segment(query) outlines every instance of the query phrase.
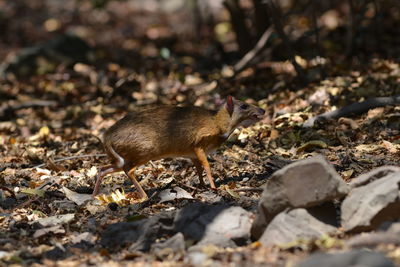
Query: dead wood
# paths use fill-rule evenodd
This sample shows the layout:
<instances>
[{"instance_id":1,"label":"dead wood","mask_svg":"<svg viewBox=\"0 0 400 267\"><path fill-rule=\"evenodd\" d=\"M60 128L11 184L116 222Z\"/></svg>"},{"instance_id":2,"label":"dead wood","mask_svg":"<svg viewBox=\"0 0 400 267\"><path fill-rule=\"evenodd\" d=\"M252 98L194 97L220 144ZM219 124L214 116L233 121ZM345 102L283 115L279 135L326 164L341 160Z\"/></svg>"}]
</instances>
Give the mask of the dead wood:
<instances>
[{"instance_id":1,"label":"dead wood","mask_svg":"<svg viewBox=\"0 0 400 267\"><path fill-rule=\"evenodd\" d=\"M364 113L371 109L379 107L383 107L391 105L400 105L400 94L395 96L387 97L380 97L372 98L362 102L354 103L337 110L327 112L317 116L311 118L302 125L305 127L313 127L316 122L319 121L324 120L337 119L341 117L346 117L363 114Z\"/></svg>"}]
</instances>

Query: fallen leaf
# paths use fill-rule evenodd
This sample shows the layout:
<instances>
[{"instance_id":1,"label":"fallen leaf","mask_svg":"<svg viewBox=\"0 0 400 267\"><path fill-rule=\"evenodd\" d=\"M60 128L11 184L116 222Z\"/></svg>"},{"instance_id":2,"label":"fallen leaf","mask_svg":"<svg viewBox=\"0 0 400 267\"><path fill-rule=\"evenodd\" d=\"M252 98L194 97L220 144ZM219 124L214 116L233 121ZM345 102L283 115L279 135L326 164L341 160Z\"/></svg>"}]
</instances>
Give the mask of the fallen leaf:
<instances>
[{"instance_id":1,"label":"fallen leaf","mask_svg":"<svg viewBox=\"0 0 400 267\"><path fill-rule=\"evenodd\" d=\"M297 149L297 153L300 153L306 150L316 148L326 148L328 147L326 143L320 140L312 140L302 145L298 148Z\"/></svg>"},{"instance_id":2,"label":"fallen leaf","mask_svg":"<svg viewBox=\"0 0 400 267\"><path fill-rule=\"evenodd\" d=\"M43 197L45 192L44 190L37 189L25 188L21 188L20 191L22 193L31 195L35 195L41 197Z\"/></svg>"},{"instance_id":3,"label":"fallen leaf","mask_svg":"<svg viewBox=\"0 0 400 267\"><path fill-rule=\"evenodd\" d=\"M80 194L70 190L68 188L64 187L62 189L68 199L72 201L78 205L82 205L83 204L87 201L93 199L93 198L91 195L87 194Z\"/></svg>"},{"instance_id":4,"label":"fallen leaf","mask_svg":"<svg viewBox=\"0 0 400 267\"><path fill-rule=\"evenodd\" d=\"M71 213L69 214L57 215L45 218L40 219L30 222L31 224L36 223L38 223L44 227L52 226L61 224L65 224L70 222L74 219L75 215L76 214Z\"/></svg>"},{"instance_id":5,"label":"fallen leaf","mask_svg":"<svg viewBox=\"0 0 400 267\"><path fill-rule=\"evenodd\" d=\"M55 225L50 227L44 228L42 228L36 231L33 235L34 238L38 238L45 235L49 233L56 234L63 234L65 233L65 229L61 226L63 225Z\"/></svg>"},{"instance_id":6,"label":"fallen leaf","mask_svg":"<svg viewBox=\"0 0 400 267\"><path fill-rule=\"evenodd\" d=\"M160 199L159 203L161 203L174 200L177 199L193 199L193 198L190 193L179 187L173 187L175 188L163 190L159 194Z\"/></svg>"},{"instance_id":7,"label":"fallen leaf","mask_svg":"<svg viewBox=\"0 0 400 267\"><path fill-rule=\"evenodd\" d=\"M386 149L391 153L396 153L400 151L399 147L400 147L399 145L397 145L385 140L382 141L382 146Z\"/></svg>"},{"instance_id":8,"label":"fallen leaf","mask_svg":"<svg viewBox=\"0 0 400 267\"><path fill-rule=\"evenodd\" d=\"M92 166L87 172L87 176L91 178L96 176L96 175L98 172L96 166Z\"/></svg>"},{"instance_id":9,"label":"fallen leaf","mask_svg":"<svg viewBox=\"0 0 400 267\"><path fill-rule=\"evenodd\" d=\"M348 180L352 175L354 172L354 170L350 169L352 170L348 170L341 172L341 174L344 180Z\"/></svg>"}]
</instances>

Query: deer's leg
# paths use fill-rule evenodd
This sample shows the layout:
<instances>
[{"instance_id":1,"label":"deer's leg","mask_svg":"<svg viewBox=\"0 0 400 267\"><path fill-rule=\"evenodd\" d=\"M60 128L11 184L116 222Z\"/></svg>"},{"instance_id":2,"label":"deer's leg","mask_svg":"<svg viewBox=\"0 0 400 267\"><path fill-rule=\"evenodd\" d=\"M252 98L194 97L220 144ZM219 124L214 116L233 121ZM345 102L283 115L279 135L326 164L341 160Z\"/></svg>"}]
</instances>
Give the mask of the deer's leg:
<instances>
[{"instance_id":1,"label":"deer's leg","mask_svg":"<svg viewBox=\"0 0 400 267\"><path fill-rule=\"evenodd\" d=\"M198 147L194 149L194 151L196 155L198 160L205 170L206 172L207 177L209 181L210 185L211 188L214 189L216 188L214 182L211 172L211 170L208 162L207 157L203 149L199 147Z\"/></svg>"},{"instance_id":2,"label":"deer's leg","mask_svg":"<svg viewBox=\"0 0 400 267\"><path fill-rule=\"evenodd\" d=\"M143 189L140 184L136 179L134 173L134 172L136 168L134 167L127 166L125 167L124 165L124 171L129 178L130 178L136 189L139 193L141 197L147 199L148 197L146 193Z\"/></svg>"},{"instance_id":3,"label":"deer's leg","mask_svg":"<svg viewBox=\"0 0 400 267\"><path fill-rule=\"evenodd\" d=\"M203 167L201 163L198 159L192 159L192 161L196 169L197 173L199 177L199 181L201 186L205 186L204 180L203 177Z\"/></svg>"},{"instance_id":4,"label":"deer's leg","mask_svg":"<svg viewBox=\"0 0 400 267\"><path fill-rule=\"evenodd\" d=\"M107 165L100 168L100 172L98 173L96 177L96 181L95 186L93 192L93 197L97 195L99 191L101 183L105 175L119 171L121 171L121 168L116 167L112 165Z\"/></svg>"}]
</instances>

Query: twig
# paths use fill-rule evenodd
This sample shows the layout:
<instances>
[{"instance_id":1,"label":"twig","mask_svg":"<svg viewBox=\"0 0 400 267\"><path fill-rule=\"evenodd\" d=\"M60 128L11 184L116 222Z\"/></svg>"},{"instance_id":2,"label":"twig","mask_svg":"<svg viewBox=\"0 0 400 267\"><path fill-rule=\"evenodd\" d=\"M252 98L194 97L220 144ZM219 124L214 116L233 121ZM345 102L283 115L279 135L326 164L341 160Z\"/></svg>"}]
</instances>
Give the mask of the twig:
<instances>
[{"instance_id":1,"label":"twig","mask_svg":"<svg viewBox=\"0 0 400 267\"><path fill-rule=\"evenodd\" d=\"M200 189L189 185L187 185L183 183L179 183L179 186L185 187L192 190L196 191Z\"/></svg>"},{"instance_id":2,"label":"twig","mask_svg":"<svg viewBox=\"0 0 400 267\"><path fill-rule=\"evenodd\" d=\"M10 189L4 186L0 186L0 190L1 189L10 193L15 200L16 196L13 190Z\"/></svg>"},{"instance_id":3,"label":"twig","mask_svg":"<svg viewBox=\"0 0 400 267\"><path fill-rule=\"evenodd\" d=\"M234 189L233 191L238 192L261 192L265 189L261 188L236 188L238 189Z\"/></svg>"},{"instance_id":4,"label":"twig","mask_svg":"<svg viewBox=\"0 0 400 267\"><path fill-rule=\"evenodd\" d=\"M271 25L263 34L253 49L246 53L244 57L238 62L235 64L234 69L235 73L239 73L243 70L249 66L250 62L260 54L266 47L267 42L273 31L273 27Z\"/></svg>"},{"instance_id":5,"label":"twig","mask_svg":"<svg viewBox=\"0 0 400 267\"><path fill-rule=\"evenodd\" d=\"M351 104L340 109L328 112L322 114L309 119L303 125L303 127L313 127L316 122L322 120L336 119L342 117L347 117L351 115L358 115L366 112L371 109L379 107L383 107L391 105L400 105L400 94L395 96L387 97L378 97L369 99L365 101Z\"/></svg>"},{"instance_id":6,"label":"twig","mask_svg":"<svg viewBox=\"0 0 400 267\"><path fill-rule=\"evenodd\" d=\"M53 107L57 106L58 103L56 101L42 100L34 100L23 102L19 102L12 100L5 103L1 106L0 107L0 116L4 116L8 112L12 112L16 110L27 108L42 107L49 107L49 106Z\"/></svg>"},{"instance_id":7,"label":"twig","mask_svg":"<svg viewBox=\"0 0 400 267\"><path fill-rule=\"evenodd\" d=\"M54 163L61 162L67 160L75 159L79 158L94 157L103 157L108 155L106 154L89 154L87 155L80 155L72 156L61 158L56 159L53 161ZM43 163L33 167L31 168L39 168L44 166L48 164L47 163Z\"/></svg>"},{"instance_id":8,"label":"twig","mask_svg":"<svg viewBox=\"0 0 400 267\"><path fill-rule=\"evenodd\" d=\"M14 208L12 209L14 210L22 208L30 204L31 203L36 201L40 199L40 196L36 196L36 197L29 199L26 201L20 204Z\"/></svg>"}]
</instances>

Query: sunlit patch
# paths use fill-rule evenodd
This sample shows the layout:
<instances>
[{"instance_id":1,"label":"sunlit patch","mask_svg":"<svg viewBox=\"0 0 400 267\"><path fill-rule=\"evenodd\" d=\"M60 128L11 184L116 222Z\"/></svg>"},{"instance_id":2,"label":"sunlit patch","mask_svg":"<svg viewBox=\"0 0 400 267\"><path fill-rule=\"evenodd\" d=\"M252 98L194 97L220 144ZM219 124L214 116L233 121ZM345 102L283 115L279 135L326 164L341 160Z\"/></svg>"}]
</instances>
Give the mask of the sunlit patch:
<instances>
[{"instance_id":1,"label":"sunlit patch","mask_svg":"<svg viewBox=\"0 0 400 267\"><path fill-rule=\"evenodd\" d=\"M94 197L96 198L96 199L101 201L102 204L107 205L111 203L115 203L119 205L120 206L124 206L145 201L146 200L145 198L141 198L139 193L137 192L132 192L124 193L126 192L122 189L118 189L113 192L109 194L100 194Z\"/></svg>"}]
</instances>

